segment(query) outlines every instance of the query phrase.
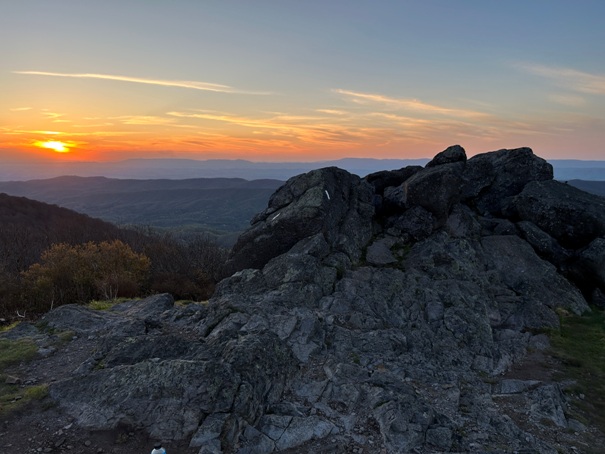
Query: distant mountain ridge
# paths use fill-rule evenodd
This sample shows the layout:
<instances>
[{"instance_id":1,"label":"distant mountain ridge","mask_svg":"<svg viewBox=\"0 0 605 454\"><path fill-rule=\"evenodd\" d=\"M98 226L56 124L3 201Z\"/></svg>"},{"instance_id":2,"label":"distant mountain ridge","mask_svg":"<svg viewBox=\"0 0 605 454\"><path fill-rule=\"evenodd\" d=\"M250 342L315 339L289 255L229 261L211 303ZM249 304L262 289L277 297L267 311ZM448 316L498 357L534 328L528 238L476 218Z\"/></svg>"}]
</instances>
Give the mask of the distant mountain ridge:
<instances>
[{"instance_id":1,"label":"distant mountain ridge","mask_svg":"<svg viewBox=\"0 0 605 454\"><path fill-rule=\"evenodd\" d=\"M21 181L35 179L46 179L64 175L93 176L101 176L124 179L178 179L223 177L228 178L243 178L248 180L265 179L285 180L296 175L321 168L335 166L362 177L371 173L387 169L393 170L412 165L425 165L430 159L386 159L364 158L344 158L344 159L309 162L255 162L244 160L231 160L223 159L205 160L183 159L130 159L114 162L52 162L20 164L12 162L4 162L0 171L0 181ZM564 180L576 179L605 181L605 161L593 160L564 160L549 160L553 166L555 179Z\"/></svg>"},{"instance_id":2,"label":"distant mountain ridge","mask_svg":"<svg viewBox=\"0 0 605 454\"><path fill-rule=\"evenodd\" d=\"M161 179L155 180L125 180L102 177L87 177L65 176L51 179L0 183L0 191L16 196L22 196L48 203L55 204L95 217L118 224L129 224L194 231L211 231L220 236L225 236L223 244L229 244L239 232L247 228L253 215L265 208L270 196L284 182L268 179L251 181L235 178L205 178L178 180Z\"/></svg>"},{"instance_id":3,"label":"distant mountain ridge","mask_svg":"<svg viewBox=\"0 0 605 454\"><path fill-rule=\"evenodd\" d=\"M265 208L272 193L285 182L279 180L267 179L251 181L239 178L203 178L178 180L164 179L139 180L135 179L116 179L101 177L62 176L43 180L0 182L0 192L62 206L115 224L128 225L139 225L170 229L184 233L204 231L211 232L224 246L231 246L239 233L247 228L253 216ZM605 181L568 180L568 184L598 195L605 195Z\"/></svg>"}]
</instances>

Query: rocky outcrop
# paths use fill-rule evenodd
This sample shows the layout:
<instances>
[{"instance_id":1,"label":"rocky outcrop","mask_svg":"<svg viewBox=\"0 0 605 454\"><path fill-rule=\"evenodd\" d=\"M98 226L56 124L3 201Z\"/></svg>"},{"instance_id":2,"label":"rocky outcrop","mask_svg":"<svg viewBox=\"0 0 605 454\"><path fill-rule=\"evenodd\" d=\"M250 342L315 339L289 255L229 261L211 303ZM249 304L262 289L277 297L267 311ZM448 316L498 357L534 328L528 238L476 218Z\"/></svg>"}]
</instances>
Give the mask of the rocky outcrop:
<instances>
[{"instance_id":1,"label":"rocky outcrop","mask_svg":"<svg viewBox=\"0 0 605 454\"><path fill-rule=\"evenodd\" d=\"M317 234L322 234L325 240L331 248L345 254L353 261L358 260L361 250L371 235L372 193L371 188L357 177L337 168L325 168L292 178L270 198L268 208L253 219L251 228L241 235L234 247L227 267L229 274L247 268L262 268L270 259L286 252L300 241Z\"/></svg>"},{"instance_id":2,"label":"rocky outcrop","mask_svg":"<svg viewBox=\"0 0 605 454\"><path fill-rule=\"evenodd\" d=\"M589 310L586 298L603 296L603 262L602 202L551 181L553 168L526 148L482 154L467 160L463 148L455 145L436 156L426 167L375 173L364 180L332 167L292 178L272 196L268 208L254 219L249 230L241 236L229 260L231 275L221 282L209 303L176 306L168 294L122 304L103 314L73 306L59 308L45 317L49 326L99 338L98 349L85 364L74 365L73 377L51 384L50 395L84 427L103 429L124 423L143 428L156 438L186 439L203 453L332 452L570 452L566 443L577 425L566 416L566 399L556 383L534 380L511 380L501 376L531 350L547 347L541 329L558 327L557 307L578 314ZM566 195L561 199L546 196L552 187Z\"/></svg>"}]
</instances>

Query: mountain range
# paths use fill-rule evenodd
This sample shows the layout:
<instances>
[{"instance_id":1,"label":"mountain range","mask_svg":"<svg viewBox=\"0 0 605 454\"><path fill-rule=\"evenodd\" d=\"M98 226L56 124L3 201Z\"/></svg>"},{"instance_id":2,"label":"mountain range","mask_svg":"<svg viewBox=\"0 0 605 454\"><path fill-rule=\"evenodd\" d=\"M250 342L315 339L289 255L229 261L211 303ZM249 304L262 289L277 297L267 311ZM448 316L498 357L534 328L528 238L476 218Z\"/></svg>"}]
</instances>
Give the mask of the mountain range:
<instances>
[{"instance_id":1,"label":"mountain range","mask_svg":"<svg viewBox=\"0 0 605 454\"><path fill-rule=\"evenodd\" d=\"M232 246L240 233L247 228L253 216L265 208L272 193L285 183L279 180L267 179L249 181L239 178L199 178L178 180L164 179L144 180L91 177L63 176L41 180L0 182L0 191L11 195L24 197L68 208L119 225L134 225L164 229L183 235L198 232L210 233L222 246ZM569 184L598 195L605 195L605 181L568 180Z\"/></svg>"},{"instance_id":2,"label":"mountain range","mask_svg":"<svg viewBox=\"0 0 605 454\"><path fill-rule=\"evenodd\" d=\"M154 180L114 179L103 177L84 177L66 176L43 180L0 182L0 191L12 195L25 197L61 206L120 225L136 225L170 229L184 233L204 231L212 233L225 244L231 244L237 234L246 228L254 214L264 209L270 196L284 182L276 180L257 180L249 181L237 178L204 178L177 180L159 179Z\"/></svg>"},{"instance_id":3,"label":"mountain range","mask_svg":"<svg viewBox=\"0 0 605 454\"><path fill-rule=\"evenodd\" d=\"M272 179L285 180L296 175L320 168L335 166L362 177L373 172L388 169L397 169L412 165L425 165L430 159L395 159L345 158L345 159L310 162L255 162L243 160L144 159L130 159L114 162L62 162L50 161L41 163L9 161L4 162L0 170L0 181L43 179L66 175L91 176L101 176L124 179L164 179L216 178ZM555 178L561 180L579 179L586 180L605 180L605 161L566 160L549 160L553 166Z\"/></svg>"}]
</instances>

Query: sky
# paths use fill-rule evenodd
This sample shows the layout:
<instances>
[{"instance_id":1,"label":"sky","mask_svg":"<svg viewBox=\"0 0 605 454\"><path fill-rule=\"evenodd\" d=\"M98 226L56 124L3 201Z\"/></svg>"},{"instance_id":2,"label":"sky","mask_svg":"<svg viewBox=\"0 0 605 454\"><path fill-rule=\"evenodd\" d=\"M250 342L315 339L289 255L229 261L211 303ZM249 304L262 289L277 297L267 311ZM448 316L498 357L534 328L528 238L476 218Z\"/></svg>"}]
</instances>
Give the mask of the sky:
<instances>
[{"instance_id":1,"label":"sky","mask_svg":"<svg viewBox=\"0 0 605 454\"><path fill-rule=\"evenodd\" d=\"M405 158L431 157L451 144L461 144L470 155L491 150L529 146L542 158L605 159L605 3L601 0L507 0L398 0L0 0L0 160L50 160L108 161L135 158L245 159L255 161L316 161L348 157Z\"/></svg>"}]
</instances>

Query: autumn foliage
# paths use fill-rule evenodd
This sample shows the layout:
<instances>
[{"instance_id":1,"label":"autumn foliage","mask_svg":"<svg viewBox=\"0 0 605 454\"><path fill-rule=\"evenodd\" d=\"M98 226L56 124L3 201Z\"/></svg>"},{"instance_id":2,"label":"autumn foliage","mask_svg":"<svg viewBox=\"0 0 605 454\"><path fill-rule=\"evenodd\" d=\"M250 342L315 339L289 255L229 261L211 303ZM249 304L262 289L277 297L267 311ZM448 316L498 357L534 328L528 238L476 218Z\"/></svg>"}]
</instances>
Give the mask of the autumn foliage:
<instances>
[{"instance_id":1,"label":"autumn foliage","mask_svg":"<svg viewBox=\"0 0 605 454\"><path fill-rule=\"evenodd\" d=\"M120 296L128 297L141 296L162 292L169 292L177 299L205 300L211 296L218 281L222 276L222 270L228 251L220 247L208 234L198 234L181 237L165 231L159 231L149 228L123 228L59 207L23 198L0 194L0 323L23 317L34 318L61 304L86 303L93 299L110 299Z\"/></svg>"},{"instance_id":2,"label":"autumn foliage","mask_svg":"<svg viewBox=\"0 0 605 454\"><path fill-rule=\"evenodd\" d=\"M65 243L55 244L43 253L40 262L31 266L23 275L26 291L30 304L54 306L69 303L86 303L94 299L111 299L121 296L131 297L139 294L142 286L145 282L150 268L150 260L145 255L136 253L122 241L115 241L98 243L92 242L73 246Z\"/></svg>"}]
</instances>

